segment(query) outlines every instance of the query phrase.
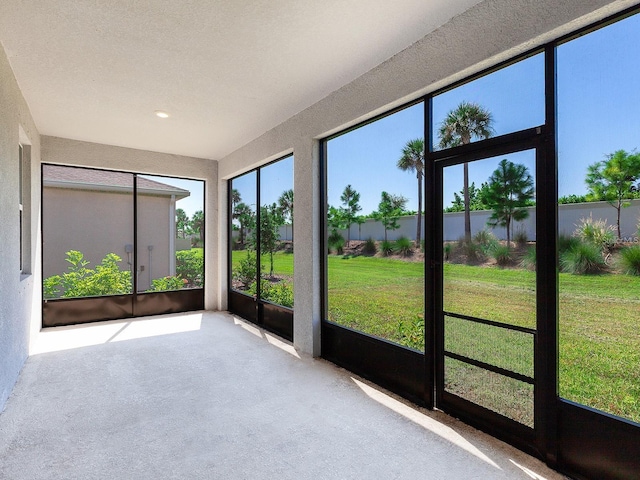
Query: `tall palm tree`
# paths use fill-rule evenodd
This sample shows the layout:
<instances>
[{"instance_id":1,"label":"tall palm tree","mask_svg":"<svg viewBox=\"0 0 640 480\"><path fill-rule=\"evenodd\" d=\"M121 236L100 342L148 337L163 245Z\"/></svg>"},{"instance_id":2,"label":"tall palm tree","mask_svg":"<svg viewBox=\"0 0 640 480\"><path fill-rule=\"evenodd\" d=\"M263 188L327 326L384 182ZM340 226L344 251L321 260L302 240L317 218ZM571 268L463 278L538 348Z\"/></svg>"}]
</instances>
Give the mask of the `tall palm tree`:
<instances>
[{"instance_id":1,"label":"tall palm tree","mask_svg":"<svg viewBox=\"0 0 640 480\"><path fill-rule=\"evenodd\" d=\"M278 207L284 220L290 222L293 228L293 217L294 197L294 193L292 189L290 189L283 192L278 199ZM293 239L293 230L292 232L292 241Z\"/></svg>"},{"instance_id":2,"label":"tall palm tree","mask_svg":"<svg viewBox=\"0 0 640 480\"><path fill-rule=\"evenodd\" d=\"M490 112L478 104L465 101L462 101L457 107L449 112L440 126L438 133L440 140L439 144L440 148L448 148L471 143L473 138L484 139L489 138L493 133L493 119ZM468 163L463 163L463 183L465 234L465 240L470 243L471 237L470 212Z\"/></svg>"},{"instance_id":3,"label":"tall palm tree","mask_svg":"<svg viewBox=\"0 0 640 480\"><path fill-rule=\"evenodd\" d=\"M401 157L397 162L397 167L403 171L416 172L418 187L418 202L417 221L416 244L419 248L421 241L421 232L422 228L421 224L422 214L422 181L424 173L424 140L420 138L409 140L403 148Z\"/></svg>"}]
</instances>

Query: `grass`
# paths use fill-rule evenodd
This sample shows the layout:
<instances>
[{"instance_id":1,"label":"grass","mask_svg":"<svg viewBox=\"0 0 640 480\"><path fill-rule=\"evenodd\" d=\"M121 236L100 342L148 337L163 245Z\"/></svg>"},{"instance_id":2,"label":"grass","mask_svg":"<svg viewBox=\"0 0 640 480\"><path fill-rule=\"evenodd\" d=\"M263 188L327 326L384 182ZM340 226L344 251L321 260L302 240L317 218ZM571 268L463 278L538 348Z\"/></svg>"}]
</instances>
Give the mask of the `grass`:
<instances>
[{"instance_id":1,"label":"grass","mask_svg":"<svg viewBox=\"0 0 640 480\"><path fill-rule=\"evenodd\" d=\"M637 325L640 308L640 277L620 274L580 275L560 273L559 325L560 341L560 396L640 423L640 330ZM328 294L329 320L406 346L421 347L404 335L411 322L422 322L424 311L424 263L377 257L347 257L328 255ZM536 329L535 271L523 269L508 269L445 263L444 268L444 307L445 311ZM448 317L445 325L447 350L531 376L533 367L532 341L530 336L494 327L473 324ZM531 422L530 387L519 382L517 387L483 370L472 369L449 359L446 376L447 389L527 424ZM293 254L277 253L274 258L276 274L288 276L293 275ZM244 252L233 252L233 264L238 263Z\"/></svg>"}]
</instances>

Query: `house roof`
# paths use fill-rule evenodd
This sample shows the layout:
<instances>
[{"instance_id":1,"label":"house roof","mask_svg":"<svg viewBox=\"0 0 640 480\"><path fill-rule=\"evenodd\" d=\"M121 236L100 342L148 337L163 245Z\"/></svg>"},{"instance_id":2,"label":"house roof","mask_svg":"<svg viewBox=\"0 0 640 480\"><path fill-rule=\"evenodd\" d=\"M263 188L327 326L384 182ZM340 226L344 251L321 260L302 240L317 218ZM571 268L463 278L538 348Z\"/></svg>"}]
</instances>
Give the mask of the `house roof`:
<instances>
[{"instance_id":1,"label":"house roof","mask_svg":"<svg viewBox=\"0 0 640 480\"><path fill-rule=\"evenodd\" d=\"M68 0L1 0L0 5L0 40L38 129L42 135L218 160L362 75L473 6L481 0L241 0L112 0L104 2ZM154 115L154 110L165 110L172 115L163 121Z\"/></svg>"},{"instance_id":2,"label":"house roof","mask_svg":"<svg viewBox=\"0 0 640 480\"><path fill-rule=\"evenodd\" d=\"M108 191L133 191L133 175L129 173L106 170L70 167L55 165L43 165L43 186L48 187ZM168 196L175 195L177 199L188 197L190 192L184 189L150 179L143 176L138 176L137 187L139 192L145 194L164 195Z\"/></svg>"}]
</instances>

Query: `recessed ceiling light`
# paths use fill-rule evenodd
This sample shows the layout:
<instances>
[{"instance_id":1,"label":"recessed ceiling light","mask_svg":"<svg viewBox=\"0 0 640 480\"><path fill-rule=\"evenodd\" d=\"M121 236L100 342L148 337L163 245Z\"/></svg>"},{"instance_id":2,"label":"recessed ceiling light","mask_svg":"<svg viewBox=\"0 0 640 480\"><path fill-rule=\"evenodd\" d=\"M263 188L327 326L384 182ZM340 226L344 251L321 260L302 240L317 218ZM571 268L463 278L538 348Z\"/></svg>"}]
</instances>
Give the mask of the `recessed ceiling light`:
<instances>
[{"instance_id":1,"label":"recessed ceiling light","mask_svg":"<svg viewBox=\"0 0 640 480\"><path fill-rule=\"evenodd\" d=\"M155 115L160 118L167 118L170 116L167 112L159 110L157 110L156 112L155 110Z\"/></svg>"}]
</instances>

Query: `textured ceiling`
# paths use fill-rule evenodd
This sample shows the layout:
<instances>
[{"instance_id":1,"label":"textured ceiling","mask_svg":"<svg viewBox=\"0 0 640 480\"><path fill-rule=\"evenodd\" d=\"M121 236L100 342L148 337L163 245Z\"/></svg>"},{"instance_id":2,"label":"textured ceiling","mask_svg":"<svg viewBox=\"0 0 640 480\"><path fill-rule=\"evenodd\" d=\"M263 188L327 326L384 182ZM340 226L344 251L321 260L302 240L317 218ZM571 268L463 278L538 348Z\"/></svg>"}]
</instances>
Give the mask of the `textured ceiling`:
<instances>
[{"instance_id":1,"label":"textured ceiling","mask_svg":"<svg viewBox=\"0 0 640 480\"><path fill-rule=\"evenodd\" d=\"M219 159L379 64L480 0L42 0L34 2L2 0L0 4L0 39L41 134L156 151L215 159ZM166 110L172 117L163 121L154 115L155 110Z\"/></svg>"}]
</instances>

